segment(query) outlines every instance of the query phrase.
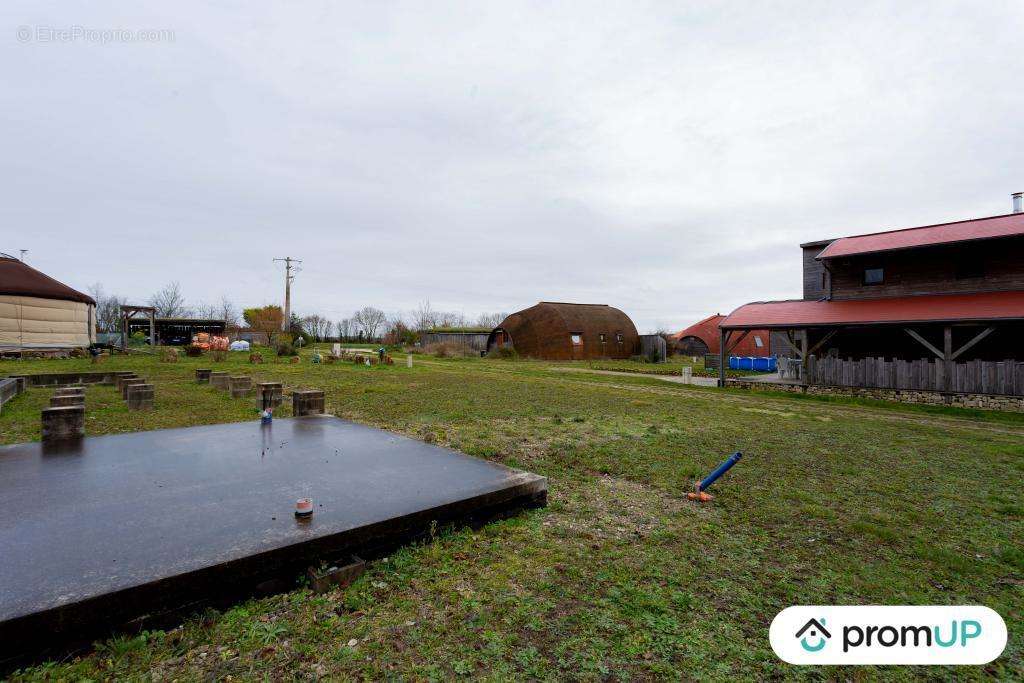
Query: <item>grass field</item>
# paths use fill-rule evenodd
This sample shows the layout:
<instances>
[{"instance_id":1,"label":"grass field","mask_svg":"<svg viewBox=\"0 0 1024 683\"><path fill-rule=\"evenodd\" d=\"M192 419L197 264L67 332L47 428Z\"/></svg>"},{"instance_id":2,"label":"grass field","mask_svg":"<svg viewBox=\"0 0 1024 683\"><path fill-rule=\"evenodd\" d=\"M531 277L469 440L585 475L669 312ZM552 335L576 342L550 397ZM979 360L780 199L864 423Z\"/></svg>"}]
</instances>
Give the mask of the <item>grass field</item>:
<instances>
[{"instance_id":1,"label":"grass field","mask_svg":"<svg viewBox=\"0 0 1024 683\"><path fill-rule=\"evenodd\" d=\"M1024 679L1024 417L679 386L654 378L558 372L548 363L417 358L413 368L269 363L251 367L240 352L219 366L297 388L325 388L329 413L421 438L550 477L550 506L477 529L442 529L432 542L407 548L378 563L349 589L320 596L301 590L197 616L178 629L100 643L91 655L21 671L15 678L161 679L368 678L520 678L768 680ZM985 604L1005 617L1011 637L1002 658L982 668L796 668L781 663L770 650L766 629L777 611L792 604ZM251 405L192 382L195 367L211 365L207 358L161 364L150 356L108 360L110 369L131 369L155 381L158 407L151 413L129 413L110 387L87 388L87 432L96 434L256 418ZM10 404L0 418L0 443L39 439L39 412L50 392L33 389ZM718 485L715 503L701 507L684 499L691 482L737 449L746 456ZM86 360L0 362L0 374L90 368Z\"/></svg>"}]
</instances>

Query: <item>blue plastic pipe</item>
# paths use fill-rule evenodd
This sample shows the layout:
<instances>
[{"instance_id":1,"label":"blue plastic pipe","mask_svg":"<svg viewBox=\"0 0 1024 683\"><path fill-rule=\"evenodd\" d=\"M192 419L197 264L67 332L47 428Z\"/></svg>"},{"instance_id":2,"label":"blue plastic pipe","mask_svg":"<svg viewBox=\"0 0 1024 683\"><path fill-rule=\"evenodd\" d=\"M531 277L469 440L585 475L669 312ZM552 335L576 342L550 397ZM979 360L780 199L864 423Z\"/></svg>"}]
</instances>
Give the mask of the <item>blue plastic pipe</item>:
<instances>
[{"instance_id":1,"label":"blue plastic pipe","mask_svg":"<svg viewBox=\"0 0 1024 683\"><path fill-rule=\"evenodd\" d=\"M710 487L716 481L737 463L742 457L742 452L737 452L733 454L712 472L702 481L700 482L698 490L703 491Z\"/></svg>"}]
</instances>

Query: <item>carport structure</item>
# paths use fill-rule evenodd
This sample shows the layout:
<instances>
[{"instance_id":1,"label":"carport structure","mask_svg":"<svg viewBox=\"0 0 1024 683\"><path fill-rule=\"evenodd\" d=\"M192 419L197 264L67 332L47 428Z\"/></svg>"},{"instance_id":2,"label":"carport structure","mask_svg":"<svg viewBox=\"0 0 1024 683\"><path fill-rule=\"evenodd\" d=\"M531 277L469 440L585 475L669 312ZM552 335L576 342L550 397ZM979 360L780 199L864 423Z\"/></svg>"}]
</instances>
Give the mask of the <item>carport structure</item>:
<instances>
[{"instance_id":1,"label":"carport structure","mask_svg":"<svg viewBox=\"0 0 1024 683\"><path fill-rule=\"evenodd\" d=\"M848 363L882 362L884 357L902 359L928 357L930 375L919 380L922 386L911 386L917 379L911 378L907 387L943 391L970 391L971 377L961 381L957 374L964 361L991 361L990 365L1008 365L992 370L1009 374L1009 391L988 393L1024 393L1024 387L1017 387L1020 336L1024 329L1024 291L994 291L962 294L904 296L873 299L759 302L742 305L720 323L720 355L719 386L725 386L726 360L730 352L754 329L773 330L773 342L781 345L780 354L787 352L801 361L801 383L808 383L807 369L815 354L826 353L835 359L841 354L849 358ZM830 382L857 386L871 385L872 378L862 379L855 370L847 381ZM986 373L988 368L977 366L976 372Z\"/></svg>"}]
</instances>

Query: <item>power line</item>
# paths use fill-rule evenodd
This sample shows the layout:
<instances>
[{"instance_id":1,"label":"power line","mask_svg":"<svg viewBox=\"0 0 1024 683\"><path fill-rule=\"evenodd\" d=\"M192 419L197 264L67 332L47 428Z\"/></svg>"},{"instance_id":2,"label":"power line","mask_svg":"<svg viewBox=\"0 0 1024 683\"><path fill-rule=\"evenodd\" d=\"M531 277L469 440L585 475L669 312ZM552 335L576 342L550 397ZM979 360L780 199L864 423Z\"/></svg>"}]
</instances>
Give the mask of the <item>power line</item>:
<instances>
[{"instance_id":1,"label":"power line","mask_svg":"<svg viewBox=\"0 0 1024 683\"><path fill-rule=\"evenodd\" d=\"M286 263L285 282L285 299L284 312L282 324L282 331L286 331L289 329L291 308L290 303L290 293L291 283L294 279L295 275L292 275L293 263L302 263L301 260L290 257L284 257L282 258L274 258L273 261L282 261Z\"/></svg>"}]
</instances>

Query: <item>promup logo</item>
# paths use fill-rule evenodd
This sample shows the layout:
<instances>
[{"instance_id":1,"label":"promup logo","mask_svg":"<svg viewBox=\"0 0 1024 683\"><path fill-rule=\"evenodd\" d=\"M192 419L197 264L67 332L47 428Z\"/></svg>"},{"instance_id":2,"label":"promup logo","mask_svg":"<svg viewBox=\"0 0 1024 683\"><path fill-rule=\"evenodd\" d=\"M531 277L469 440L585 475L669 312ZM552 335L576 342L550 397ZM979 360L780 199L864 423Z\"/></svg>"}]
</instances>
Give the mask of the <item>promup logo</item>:
<instances>
[{"instance_id":1,"label":"promup logo","mask_svg":"<svg viewBox=\"0 0 1024 683\"><path fill-rule=\"evenodd\" d=\"M801 646L808 652L817 652L823 649L831 636L824 626L825 618L820 620L812 618L796 633L796 638L800 639ZM814 645L809 644L808 637L813 641L817 638Z\"/></svg>"},{"instance_id":2,"label":"promup logo","mask_svg":"<svg viewBox=\"0 0 1024 683\"><path fill-rule=\"evenodd\" d=\"M788 608L779 613L770 626L769 637L773 649L780 658L791 664L985 664L999 657L1006 645L1007 633L1003 619L991 609L981 606L803 606Z\"/></svg>"}]
</instances>

